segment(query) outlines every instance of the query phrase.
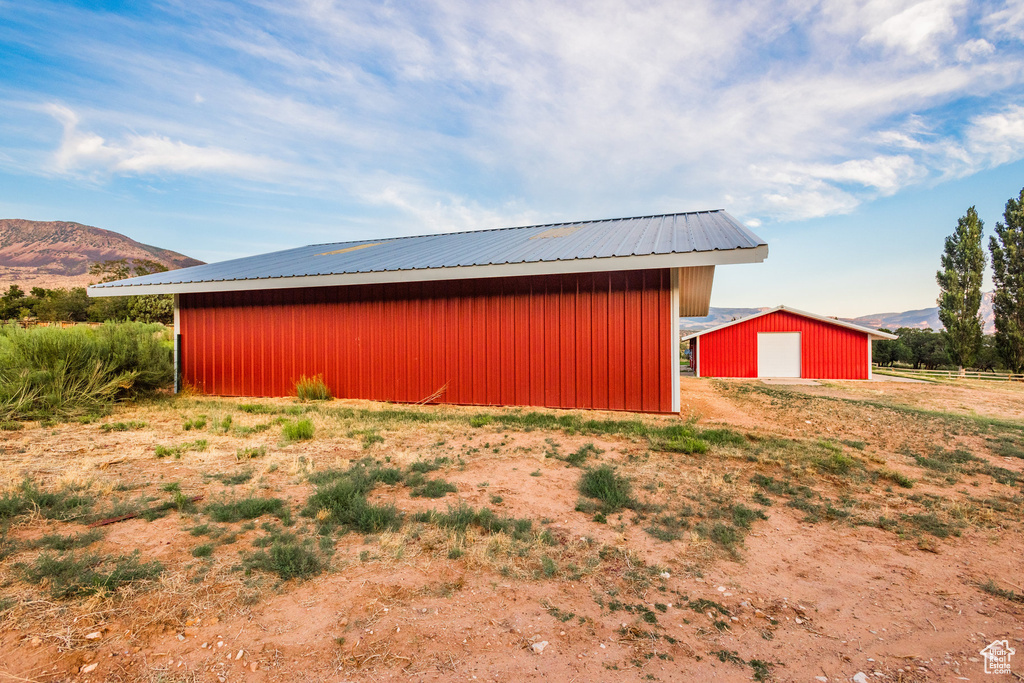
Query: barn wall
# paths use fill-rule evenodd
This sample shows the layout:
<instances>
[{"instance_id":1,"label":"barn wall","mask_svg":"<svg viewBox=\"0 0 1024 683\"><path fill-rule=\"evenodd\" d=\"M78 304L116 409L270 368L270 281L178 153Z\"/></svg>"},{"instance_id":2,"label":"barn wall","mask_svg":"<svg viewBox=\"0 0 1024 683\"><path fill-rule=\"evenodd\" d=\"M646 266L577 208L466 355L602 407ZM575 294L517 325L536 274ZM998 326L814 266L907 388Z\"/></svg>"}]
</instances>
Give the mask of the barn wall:
<instances>
[{"instance_id":1,"label":"barn wall","mask_svg":"<svg viewBox=\"0 0 1024 683\"><path fill-rule=\"evenodd\" d=\"M656 270L241 292L182 294L179 299L184 381L205 392L218 395L275 396L294 395L294 382L301 376L322 375L335 396L399 402L420 402L444 387L438 402L480 405L524 405L659 412L671 411L671 285L669 269Z\"/></svg>"},{"instance_id":2,"label":"barn wall","mask_svg":"<svg viewBox=\"0 0 1024 683\"><path fill-rule=\"evenodd\" d=\"M801 371L803 377L826 379L868 379L869 360L866 334L784 311L779 311L706 334L700 338L700 375L707 377L757 377L757 332L801 332Z\"/></svg>"}]
</instances>

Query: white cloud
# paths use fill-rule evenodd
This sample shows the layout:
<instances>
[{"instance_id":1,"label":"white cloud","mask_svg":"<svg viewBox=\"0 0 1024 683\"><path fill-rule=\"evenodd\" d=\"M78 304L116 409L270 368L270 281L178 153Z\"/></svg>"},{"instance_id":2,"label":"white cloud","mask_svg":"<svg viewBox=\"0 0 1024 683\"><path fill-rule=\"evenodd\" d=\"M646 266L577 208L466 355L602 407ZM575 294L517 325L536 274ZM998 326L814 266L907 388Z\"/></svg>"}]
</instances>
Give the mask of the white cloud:
<instances>
[{"instance_id":1,"label":"white cloud","mask_svg":"<svg viewBox=\"0 0 1024 683\"><path fill-rule=\"evenodd\" d=\"M956 54L957 60L963 62L969 62L977 58L988 56L995 52L995 47L985 39L981 38L972 40L966 42L957 47Z\"/></svg>"},{"instance_id":2,"label":"white cloud","mask_svg":"<svg viewBox=\"0 0 1024 683\"><path fill-rule=\"evenodd\" d=\"M54 157L56 168L69 173L204 175L259 180L276 190L393 211L418 229L459 229L567 217L722 206L756 220L799 218L849 212L863 201L1019 158L1018 112L1002 107L999 97L1024 85L1024 57L997 38L993 15L1012 25L1024 0L999 7L988 17L962 0L659 2L630 6L611 0L578 5L538 0L519 0L497 5L456 0L415 5L295 0L242 10L231 5L170 5L190 27L190 44L108 39L92 14L76 15L75 56L115 85L95 97L60 95L68 106L51 108L65 130ZM958 112L957 102L971 97L974 119Z\"/></svg>"},{"instance_id":3,"label":"white cloud","mask_svg":"<svg viewBox=\"0 0 1024 683\"><path fill-rule=\"evenodd\" d=\"M929 60L936 60L943 43L954 37L957 32L957 20L965 8L965 0L926 0L912 5L902 11L887 18L871 28L863 40L869 43L879 43L888 48L900 51Z\"/></svg>"},{"instance_id":4,"label":"white cloud","mask_svg":"<svg viewBox=\"0 0 1024 683\"><path fill-rule=\"evenodd\" d=\"M279 163L268 159L215 147L200 147L160 136L128 134L119 142L109 142L97 134L79 130L79 118L71 109L60 105L52 104L45 109L62 124L64 132L60 146L55 155L56 165L59 171L94 170L136 174L170 172L176 173L207 172L229 173L245 177L265 176L279 169Z\"/></svg>"}]
</instances>

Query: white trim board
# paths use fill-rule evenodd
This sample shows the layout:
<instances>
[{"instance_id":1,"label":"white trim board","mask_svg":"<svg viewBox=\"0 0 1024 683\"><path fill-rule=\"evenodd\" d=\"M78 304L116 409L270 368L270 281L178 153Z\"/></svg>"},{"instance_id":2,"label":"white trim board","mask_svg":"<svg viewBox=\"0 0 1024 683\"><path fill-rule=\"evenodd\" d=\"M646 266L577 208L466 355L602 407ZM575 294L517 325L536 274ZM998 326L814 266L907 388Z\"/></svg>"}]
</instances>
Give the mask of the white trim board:
<instances>
[{"instance_id":1,"label":"white trim board","mask_svg":"<svg viewBox=\"0 0 1024 683\"><path fill-rule=\"evenodd\" d=\"M752 248L646 255L502 264L319 275L273 278L156 284L90 286L87 290L89 297L265 290L381 283L431 281L574 273L604 272L763 262L768 256L768 245L760 245Z\"/></svg>"}]
</instances>

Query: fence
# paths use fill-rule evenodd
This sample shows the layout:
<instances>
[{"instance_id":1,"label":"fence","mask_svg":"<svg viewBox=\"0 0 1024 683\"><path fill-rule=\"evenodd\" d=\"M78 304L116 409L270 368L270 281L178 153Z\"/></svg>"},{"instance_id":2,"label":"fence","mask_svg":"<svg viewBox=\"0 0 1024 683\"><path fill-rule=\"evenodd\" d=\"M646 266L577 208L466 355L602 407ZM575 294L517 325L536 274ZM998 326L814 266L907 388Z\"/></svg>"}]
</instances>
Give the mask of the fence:
<instances>
[{"instance_id":1,"label":"fence","mask_svg":"<svg viewBox=\"0 0 1024 683\"><path fill-rule=\"evenodd\" d=\"M999 372L965 371L961 373L956 370L930 370L896 367L881 367L874 364L873 369L874 374L925 379L963 379L993 381L1024 381L1024 374L1014 374Z\"/></svg>"}]
</instances>

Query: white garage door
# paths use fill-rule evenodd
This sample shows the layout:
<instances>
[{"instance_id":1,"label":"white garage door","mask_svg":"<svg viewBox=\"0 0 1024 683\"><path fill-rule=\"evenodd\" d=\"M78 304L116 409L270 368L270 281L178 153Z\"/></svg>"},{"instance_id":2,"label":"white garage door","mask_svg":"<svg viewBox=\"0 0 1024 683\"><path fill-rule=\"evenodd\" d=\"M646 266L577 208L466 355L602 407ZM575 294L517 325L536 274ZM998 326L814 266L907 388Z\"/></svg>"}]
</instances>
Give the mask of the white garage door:
<instances>
[{"instance_id":1,"label":"white garage door","mask_svg":"<svg viewBox=\"0 0 1024 683\"><path fill-rule=\"evenodd\" d=\"M799 332L786 332L784 333L757 333L758 377L801 377L801 336Z\"/></svg>"}]
</instances>

